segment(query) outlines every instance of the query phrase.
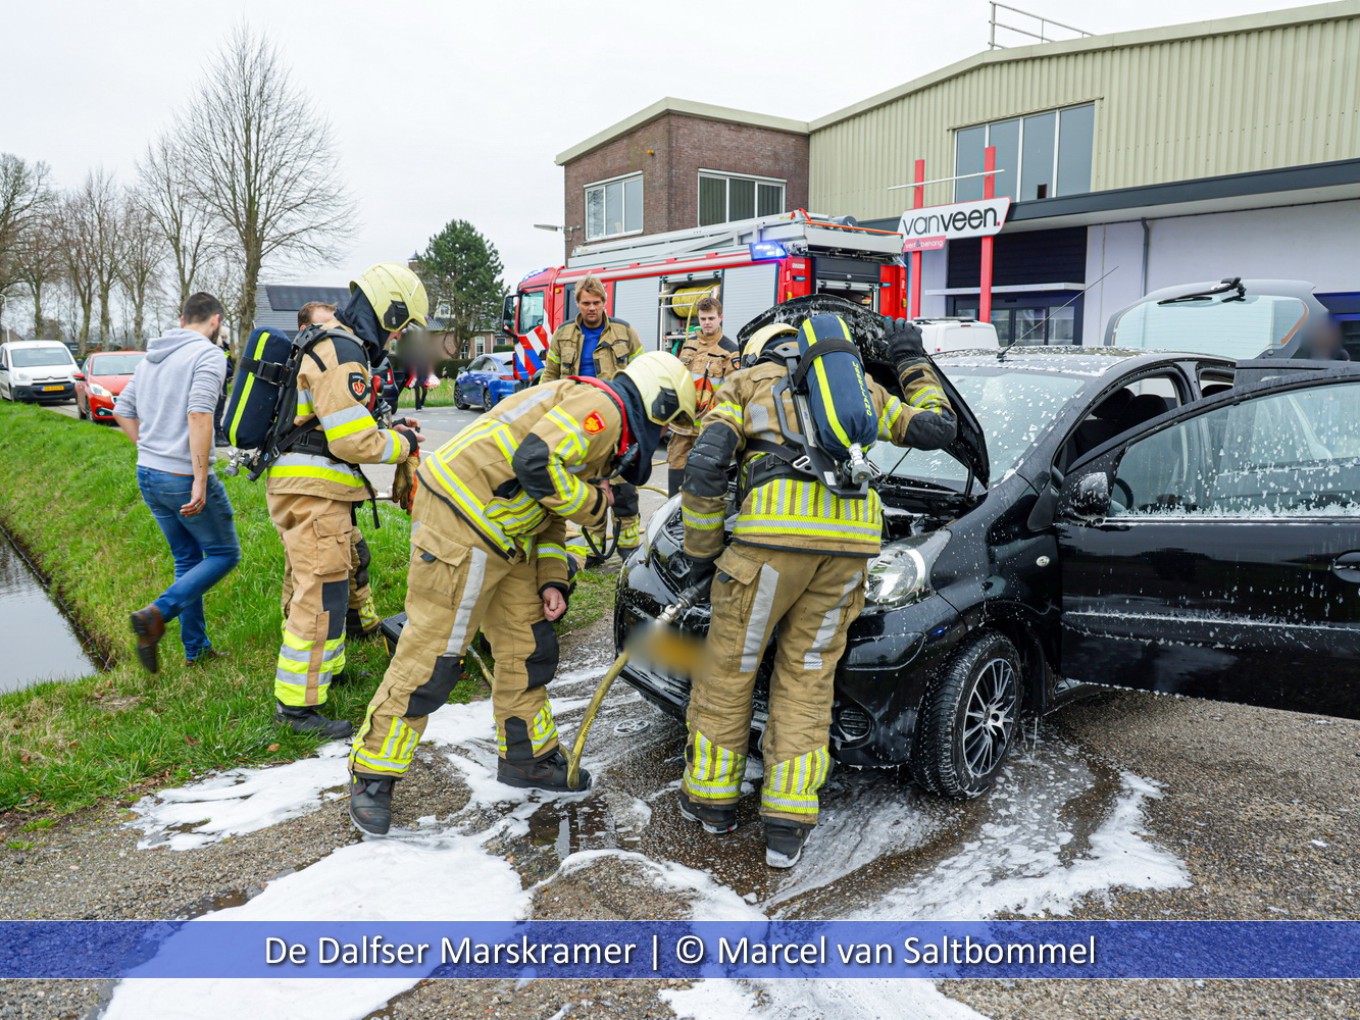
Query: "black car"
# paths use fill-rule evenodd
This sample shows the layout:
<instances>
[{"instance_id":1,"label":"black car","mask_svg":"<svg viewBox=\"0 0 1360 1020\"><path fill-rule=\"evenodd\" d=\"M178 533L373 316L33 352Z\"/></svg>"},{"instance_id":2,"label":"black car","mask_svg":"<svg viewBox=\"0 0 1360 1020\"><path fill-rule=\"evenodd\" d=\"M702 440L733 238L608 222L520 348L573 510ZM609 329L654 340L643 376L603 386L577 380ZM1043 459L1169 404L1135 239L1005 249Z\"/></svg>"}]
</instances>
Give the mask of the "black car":
<instances>
[{"instance_id":1,"label":"black car","mask_svg":"<svg viewBox=\"0 0 1360 1020\"><path fill-rule=\"evenodd\" d=\"M951 451L906 451L882 444L870 453L883 472L876 485L885 509L885 546L871 567L865 610L852 627L837 677L830 738L833 757L855 766L906 765L932 793L973 797L991 785L1013 740L1020 715L1051 712L1088 683L1104 683L1360 717L1360 395L1360 375L1345 371L1246 373L1225 357L1101 348L1034 347L939 356L963 422ZM614 633L621 648L635 624L653 619L685 586L679 501L673 500L650 521L644 543L621 574ZM621 675L649 701L682 718L689 681L635 661ZM874 374L886 377L878 325L861 315L851 326ZM768 651L757 681L754 745L763 729L772 653ZM707 630L708 608L701 605L681 616L681 627L700 635Z\"/></svg>"}]
</instances>

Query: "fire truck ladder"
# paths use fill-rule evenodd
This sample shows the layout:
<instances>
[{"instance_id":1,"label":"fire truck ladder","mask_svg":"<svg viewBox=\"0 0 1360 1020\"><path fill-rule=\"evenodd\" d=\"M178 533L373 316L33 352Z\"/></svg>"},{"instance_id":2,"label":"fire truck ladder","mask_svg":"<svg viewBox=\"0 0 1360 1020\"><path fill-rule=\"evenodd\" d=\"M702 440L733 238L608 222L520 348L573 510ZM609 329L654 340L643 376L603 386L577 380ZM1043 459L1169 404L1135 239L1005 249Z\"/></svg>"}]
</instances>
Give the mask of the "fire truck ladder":
<instances>
[{"instance_id":1,"label":"fire truck ladder","mask_svg":"<svg viewBox=\"0 0 1360 1020\"><path fill-rule=\"evenodd\" d=\"M625 263L650 263L670 258L742 250L755 241L781 244L789 255L816 254L877 257L886 260L900 255L902 239L899 233L858 227L846 217L835 218L799 210L788 213L645 236L598 242L579 246L568 259L568 269L615 266Z\"/></svg>"}]
</instances>

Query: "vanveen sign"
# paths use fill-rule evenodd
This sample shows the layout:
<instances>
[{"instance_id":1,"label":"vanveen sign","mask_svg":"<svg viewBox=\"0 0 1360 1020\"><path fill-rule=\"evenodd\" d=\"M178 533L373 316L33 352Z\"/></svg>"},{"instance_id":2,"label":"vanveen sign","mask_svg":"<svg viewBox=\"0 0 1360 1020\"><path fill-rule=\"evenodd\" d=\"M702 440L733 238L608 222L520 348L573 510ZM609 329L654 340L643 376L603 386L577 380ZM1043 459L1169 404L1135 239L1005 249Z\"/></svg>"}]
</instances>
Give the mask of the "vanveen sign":
<instances>
[{"instance_id":1,"label":"vanveen sign","mask_svg":"<svg viewBox=\"0 0 1360 1020\"><path fill-rule=\"evenodd\" d=\"M996 235L1004 224L1011 200L1009 196L970 202L908 210L902 216L898 230L904 237L903 252L941 249L948 240Z\"/></svg>"}]
</instances>

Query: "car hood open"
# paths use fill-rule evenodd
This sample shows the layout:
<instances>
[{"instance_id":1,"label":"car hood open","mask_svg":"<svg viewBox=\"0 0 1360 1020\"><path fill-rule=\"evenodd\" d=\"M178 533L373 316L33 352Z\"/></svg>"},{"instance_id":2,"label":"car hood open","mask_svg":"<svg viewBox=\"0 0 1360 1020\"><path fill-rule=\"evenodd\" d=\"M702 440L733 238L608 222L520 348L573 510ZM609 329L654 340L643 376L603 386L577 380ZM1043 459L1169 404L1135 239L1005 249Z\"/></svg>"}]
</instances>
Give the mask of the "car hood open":
<instances>
[{"instance_id":1,"label":"car hood open","mask_svg":"<svg viewBox=\"0 0 1360 1020\"><path fill-rule=\"evenodd\" d=\"M749 336L761 327L774 322L782 322L797 326L815 314L835 314L843 319L862 353L866 367L878 381L894 392L901 393L884 338L887 322L883 316L845 299L828 295L814 295L787 301L769 308L745 324L738 333L738 343L743 344ZM945 449L947 453L970 470L979 484L985 488L989 482L989 463L984 432L973 412L942 370L936 365L936 372L959 421L955 438Z\"/></svg>"}]
</instances>

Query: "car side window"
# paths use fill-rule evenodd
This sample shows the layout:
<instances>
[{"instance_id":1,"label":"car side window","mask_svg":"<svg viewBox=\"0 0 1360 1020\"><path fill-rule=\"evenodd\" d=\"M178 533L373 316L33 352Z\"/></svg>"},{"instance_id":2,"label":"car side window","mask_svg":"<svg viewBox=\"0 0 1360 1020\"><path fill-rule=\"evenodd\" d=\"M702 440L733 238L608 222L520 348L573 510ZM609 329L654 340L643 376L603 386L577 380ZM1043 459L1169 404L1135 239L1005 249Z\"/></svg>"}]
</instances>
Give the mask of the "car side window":
<instances>
[{"instance_id":1,"label":"car side window","mask_svg":"<svg viewBox=\"0 0 1360 1020\"><path fill-rule=\"evenodd\" d=\"M1112 490L1116 513L1198 515L1233 517L1291 516L1360 516L1360 436L1355 423L1360 422L1360 384L1359 380L1263 395L1203 413L1132 444L1119 462Z\"/></svg>"}]
</instances>

